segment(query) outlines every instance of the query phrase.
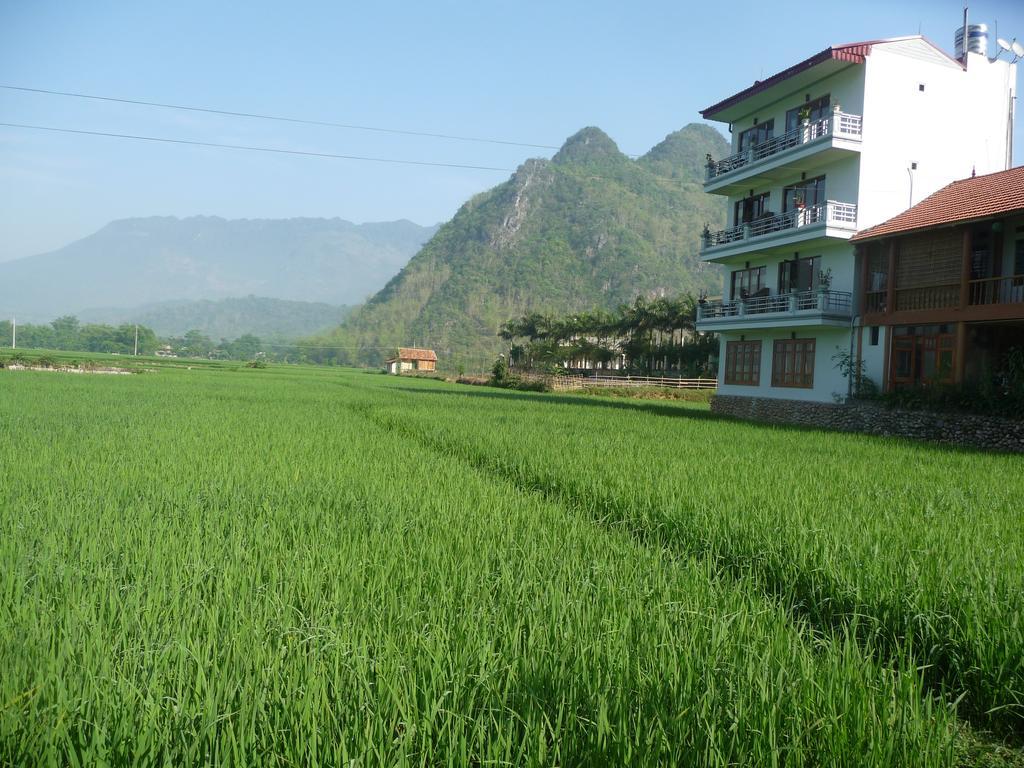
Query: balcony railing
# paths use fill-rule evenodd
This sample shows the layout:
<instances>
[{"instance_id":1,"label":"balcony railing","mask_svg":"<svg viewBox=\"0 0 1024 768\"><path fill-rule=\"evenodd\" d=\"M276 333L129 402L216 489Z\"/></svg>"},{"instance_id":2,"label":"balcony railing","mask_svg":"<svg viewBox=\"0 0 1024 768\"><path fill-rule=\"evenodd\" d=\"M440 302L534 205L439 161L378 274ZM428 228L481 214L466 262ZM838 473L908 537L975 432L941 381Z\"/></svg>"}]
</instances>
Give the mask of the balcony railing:
<instances>
[{"instance_id":1,"label":"balcony railing","mask_svg":"<svg viewBox=\"0 0 1024 768\"><path fill-rule=\"evenodd\" d=\"M970 281L968 297L970 305L987 305L1024 303L1024 275L1015 275L1011 276L974 280Z\"/></svg>"},{"instance_id":2,"label":"balcony railing","mask_svg":"<svg viewBox=\"0 0 1024 768\"><path fill-rule=\"evenodd\" d=\"M895 311L927 310L953 308L958 307L960 299L960 284L952 284L925 286L910 288L896 288L895 293Z\"/></svg>"},{"instance_id":3,"label":"balcony railing","mask_svg":"<svg viewBox=\"0 0 1024 768\"><path fill-rule=\"evenodd\" d=\"M852 293L843 291L821 290L779 294L729 301L723 300L707 301L698 304L697 321L701 321L773 314L784 315L795 315L821 313L849 317L852 310Z\"/></svg>"},{"instance_id":4,"label":"balcony railing","mask_svg":"<svg viewBox=\"0 0 1024 768\"><path fill-rule=\"evenodd\" d=\"M719 231L705 231L702 236L702 250L816 224L824 224L856 231L857 208L855 204L831 201L811 207L797 209L780 214L769 213L750 222Z\"/></svg>"},{"instance_id":5,"label":"balcony railing","mask_svg":"<svg viewBox=\"0 0 1024 768\"><path fill-rule=\"evenodd\" d=\"M706 169L706 180L710 182L716 178L751 164L818 140L828 136L850 139L860 139L862 134L862 116L839 112L835 112L829 117L805 123L790 131L762 142L743 151L717 161L709 159Z\"/></svg>"}]
</instances>

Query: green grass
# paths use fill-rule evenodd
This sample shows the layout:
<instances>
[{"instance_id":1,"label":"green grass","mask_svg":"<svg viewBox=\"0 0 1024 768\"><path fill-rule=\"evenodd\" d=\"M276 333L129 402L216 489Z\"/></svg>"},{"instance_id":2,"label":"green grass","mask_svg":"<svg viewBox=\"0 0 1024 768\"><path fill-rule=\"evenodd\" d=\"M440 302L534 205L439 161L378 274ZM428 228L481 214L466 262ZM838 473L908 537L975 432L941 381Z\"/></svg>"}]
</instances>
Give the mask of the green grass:
<instances>
[{"instance_id":1,"label":"green grass","mask_svg":"<svg viewBox=\"0 0 1024 768\"><path fill-rule=\"evenodd\" d=\"M1020 460L848 436L773 429L712 418L702 406L515 393L345 371L273 366L265 370L196 367L120 377L0 370L0 764L33 765L556 765L912 765L1000 764L1020 758L1015 747L999 752L994 742L1020 729L1012 698L1020 688Z\"/></svg>"}]
</instances>

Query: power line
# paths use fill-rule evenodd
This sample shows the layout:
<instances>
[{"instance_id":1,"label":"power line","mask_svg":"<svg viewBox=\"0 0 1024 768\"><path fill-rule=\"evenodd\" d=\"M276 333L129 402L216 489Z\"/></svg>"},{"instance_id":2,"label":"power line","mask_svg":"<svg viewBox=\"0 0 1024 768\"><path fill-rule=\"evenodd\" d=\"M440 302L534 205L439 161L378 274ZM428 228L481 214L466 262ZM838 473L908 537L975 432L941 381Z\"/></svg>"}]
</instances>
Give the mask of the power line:
<instances>
[{"instance_id":1,"label":"power line","mask_svg":"<svg viewBox=\"0 0 1024 768\"><path fill-rule=\"evenodd\" d=\"M383 133L481 143L558 150L559 146L505 140L371 126L282 116L157 102L63 91L0 84L0 88L8 90L144 106L264 120Z\"/></svg>"},{"instance_id":2,"label":"power line","mask_svg":"<svg viewBox=\"0 0 1024 768\"><path fill-rule=\"evenodd\" d=\"M314 157L340 159L393 164L452 168L504 172L513 172L515 169L465 164L410 160L306 151L248 145L241 145L129 134L125 134L37 125L0 122L0 127L5 127L74 134L186 145L214 148L262 152Z\"/></svg>"}]
</instances>

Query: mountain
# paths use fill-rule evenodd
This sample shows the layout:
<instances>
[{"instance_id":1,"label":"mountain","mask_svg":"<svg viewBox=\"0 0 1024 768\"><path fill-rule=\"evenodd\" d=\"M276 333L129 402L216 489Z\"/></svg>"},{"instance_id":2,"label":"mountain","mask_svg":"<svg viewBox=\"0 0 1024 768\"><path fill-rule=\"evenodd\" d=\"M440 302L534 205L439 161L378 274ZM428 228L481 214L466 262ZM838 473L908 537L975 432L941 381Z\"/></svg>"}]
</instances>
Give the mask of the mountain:
<instances>
[{"instance_id":1,"label":"mountain","mask_svg":"<svg viewBox=\"0 0 1024 768\"><path fill-rule=\"evenodd\" d=\"M145 305L133 309L117 308L84 310L78 313L79 319L84 322L113 324L136 323L151 328L159 336L180 336L195 328L216 341L222 338L233 339L249 332L263 339L297 339L331 328L341 322L349 312L351 308L321 303L291 301L262 297L249 296L219 300L171 301Z\"/></svg>"},{"instance_id":2,"label":"mountain","mask_svg":"<svg viewBox=\"0 0 1024 768\"><path fill-rule=\"evenodd\" d=\"M335 305L359 303L382 287L437 230L407 221L356 224L340 219L303 218L279 220L255 219L227 220L217 217L200 216L182 219L171 217L138 218L115 221L92 235L47 254L0 263L0 313L16 313L25 319L48 320L55 316L78 312L87 307L127 307L169 300L218 299L253 295L297 301L321 302Z\"/></svg>"},{"instance_id":3,"label":"mountain","mask_svg":"<svg viewBox=\"0 0 1024 768\"><path fill-rule=\"evenodd\" d=\"M630 160L601 129L589 127L570 137L551 160L529 159L505 182L469 200L380 292L321 342L337 347L336 360L374 364L388 347L416 344L435 347L443 363L477 365L502 349L496 334L503 322L531 311L564 313L614 307L642 295L652 296L719 289L720 271L698 260L698 238L705 222L713 228L725 226L725 203L702 192L706 154L721 156L729 152L727 141L710 126L690 125L670 135L638 160ZM344 350L359 348L354 356Z\"/></svg>"}]
</instances>

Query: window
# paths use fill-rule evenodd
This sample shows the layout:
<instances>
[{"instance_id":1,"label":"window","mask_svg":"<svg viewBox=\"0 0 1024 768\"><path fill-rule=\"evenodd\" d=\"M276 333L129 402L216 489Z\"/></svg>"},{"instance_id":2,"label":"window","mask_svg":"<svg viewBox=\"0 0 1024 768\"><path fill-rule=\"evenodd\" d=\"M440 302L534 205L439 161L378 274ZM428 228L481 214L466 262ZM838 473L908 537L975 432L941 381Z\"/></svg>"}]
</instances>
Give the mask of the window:
<instances>
[{"instance_id":1,"label":"window","mask_svg":"<svg viewBox=\"0 0 1024 768\"><path fill-rule=\"evenodd\" d=\"M870 329L870 340L869 342L870 346L878 346L879 342L880 332L880 326L871 326Z\"/></svg>"},{"instance_id":2,"label":"window","mask_svg":"<svg viewBox=\"0 0 1024 768\"><path fill-rule=\"evenodd\" d=\"M773 137L774 120L770 119L740 133L738 151L743 152L750 148L759 144Z\"/></svg>"},{"instance_id":3,"label":"window","mask_svg":"<svg viewBox=\"0 0 1024 768\"><path fill-rule=\"evenodd\" d=\"M759 295L761 291L767 288L765 280L766 274L766 266L761 266L733 271L731 277L731 289L730 298L733 300L747 298L754 295Z\"/></svg>"},{"instance_id":4,"label":"window","mask_svg":"<svg viewBox=\"0 0 1024 768\"><path fill-rule=\"evenodd\" d=\"M897 327L893 329L892 346L891 377L895 386L925 386L935 383L952 383L954 375L954 360L955 336L948 325L937 326Z\"/></svg>"},{"instance_id":5,"label":"window","mask_svg":"<svg viewBox=\"0 0 1024 768\"><path fill-rule=\"evenodd\" d=\"M804 116L812 123L824 119L830 115L830 95L826 94L825 96L806 102L805 104L790 110L786 114L786 131L787 133L796 129L800 124Z\"/></svg>"},{"instance_id":6,"label":"window","mask_svg":"<svg viewBox=\"0 0 1024 768\"><path fill-rule=\"evenodd\" d=\"M1024 276L1024 239L1017 239L1015 242L1013 268L1013 276Z\"/></svg>"},{"instance_id":7,"label":"window","mask_svg":"<svg viewBox=\"0 0 1024 768\"><path fill-rule=\"evenodd\" d=\"M815 345L815 339L788 339L775 341L774 345L772 375L772 387L813 388Z\"/></svg>"},{"instance_id":8,"label":"window","mask_svg":"<svg viewBox=\"0 0 1024 768\"><path fill-rule=\"evenodd\" d=\"M760 377L761 340L755 341L727 341L726 346L726 356L724 380L725 384L758 386Z\"/></svg>"},{"instance_id":9,"label":"window","mask_svg":"<svg viewBox=\"0 0 1024 768\"><path fill-rule=\"evenodd\" d=\"M809 179L785 188L783 192L783 211L785 212L803 207L811 209L818 205L826 203L825 184L825 175L813 179Z\"/></svg>"},{"instance_id":10,"label":"window","mask_svg":"<svg viewBox=\"0 0 1024 768\"><path fill-rule=\"evenodd\" d=\"M779 278L778 289L780 293L792 291L810 291L817 290L819 284L820 264L821 256L806 258L799 258L789 261L784 261L779 264Z\"/></svg>"},{"instance_id":11,"label":"window","mask_svg":"<svg viewBox=\"0 0 1024 768\"><path fill-rule=\"evenodd\" d=\"M747 197L737 201L734 206L734 224L737 226L744 223L749 223L763 216L767 211L767 207L770 193L764 193L759 195Z\"/></svg>"}]
</instances>

